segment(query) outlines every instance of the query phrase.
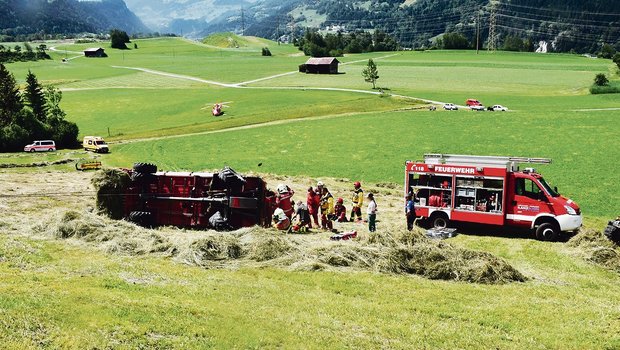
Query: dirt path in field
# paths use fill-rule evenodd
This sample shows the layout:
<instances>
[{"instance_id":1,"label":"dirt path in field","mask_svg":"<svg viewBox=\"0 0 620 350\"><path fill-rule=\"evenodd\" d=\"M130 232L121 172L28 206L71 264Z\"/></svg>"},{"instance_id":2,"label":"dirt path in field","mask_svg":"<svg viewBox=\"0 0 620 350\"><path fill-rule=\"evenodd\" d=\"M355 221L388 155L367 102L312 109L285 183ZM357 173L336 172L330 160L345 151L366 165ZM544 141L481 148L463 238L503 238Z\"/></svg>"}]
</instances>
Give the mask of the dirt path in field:
<instances>
[{"instance_id":1,"label":"dirt path in field","mask_svg":"<svg viewBox=\"0 0 620 350\"><path fill-rule=\"evenodd\" d=\"M59 50L55 47L50 47L49 50L52 51L59 53L69 53L74 54L77 56L67 57L66 56L65 61L68 61L73 60L84 56L83 52L72 51L64 50Z\"/></svg>"}]
</instances>

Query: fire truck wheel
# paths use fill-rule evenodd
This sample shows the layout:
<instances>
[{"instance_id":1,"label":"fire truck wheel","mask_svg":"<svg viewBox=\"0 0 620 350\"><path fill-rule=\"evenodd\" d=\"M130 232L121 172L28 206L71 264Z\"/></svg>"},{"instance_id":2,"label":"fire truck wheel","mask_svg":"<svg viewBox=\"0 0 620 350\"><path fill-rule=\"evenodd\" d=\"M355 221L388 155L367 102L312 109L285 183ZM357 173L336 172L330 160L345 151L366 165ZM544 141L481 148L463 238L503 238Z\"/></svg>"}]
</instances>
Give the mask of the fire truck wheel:
<instances>
[{"instance_id":1,"label":"fire truck wheel","mask_svg":"<svg viewBox=\"0 0 620 350\"><path fill-rule=\"evenodd\" d=\"M550 223L546 222L548 223L543 223L537 227L536 232L536 238L542 241L556 241L559 235L559 229L556 224Z\"/></svg>"},{"instance_id":2,"label":"fire truck wheel","mask_svg":"<svg viewBox=\"0 0 620 350\"><path fill-rule=\"evenodd\" d=\"M139 163L134 163L134 164L133 168L134 172L140 173L151 174L157 172L157 166L153 164L149 163L143 163L137 162Z\"/></svg>"},{"instance_id":3,"label":"fire truck wheel","mask_svg":"<svg viewBox=\"0 0 620 350\"><path fill-rule=\"evenodd\" d=\"M151 227L153 224L153 216L151 212L137 211L131 211L128 218L130 222L132 222L140 226L147 227Z\"/></svg>"},{"instance_id":4,"label":"fire truck wheel","mask_svg":"<svg viewBox=\"0 0 620 350\"><path fill-rule=\"evenodd\" d=\"M447 228L449 225L449 219L447 218L443 215L437 215L432 218L432 227L435 228Z\"/></svg>"}]
</instances>

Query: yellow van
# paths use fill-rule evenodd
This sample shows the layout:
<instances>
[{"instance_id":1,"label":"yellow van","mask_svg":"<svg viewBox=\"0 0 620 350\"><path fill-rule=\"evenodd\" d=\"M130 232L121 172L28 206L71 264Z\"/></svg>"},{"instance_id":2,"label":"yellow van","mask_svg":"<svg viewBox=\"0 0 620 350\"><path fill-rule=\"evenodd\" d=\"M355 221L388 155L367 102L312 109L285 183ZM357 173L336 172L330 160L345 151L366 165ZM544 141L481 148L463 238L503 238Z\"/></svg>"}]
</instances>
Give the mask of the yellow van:
<instances>
[{"instance_id":1,"label":"yellow van","mask_svg":"<svg viewBox=\"0 0 620 350\"><path fill-rule=\"evenodd\" d=\"M99 153L107 153L110 151L109 150L108 146L103 138L98 136L85 136L83 140L83 146L86 151L93 151Z\"/></svg>"}]
</instances>

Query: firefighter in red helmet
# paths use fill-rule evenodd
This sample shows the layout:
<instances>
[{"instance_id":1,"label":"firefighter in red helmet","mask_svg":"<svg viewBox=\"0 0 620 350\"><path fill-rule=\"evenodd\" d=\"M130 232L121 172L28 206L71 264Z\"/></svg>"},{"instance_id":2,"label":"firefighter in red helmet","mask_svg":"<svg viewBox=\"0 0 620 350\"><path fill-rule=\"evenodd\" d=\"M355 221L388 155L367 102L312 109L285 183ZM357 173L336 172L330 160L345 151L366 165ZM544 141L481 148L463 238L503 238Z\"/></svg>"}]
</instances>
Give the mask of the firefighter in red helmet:
<instances>
[{"instance_id":1,"label":"firefighter in red helmet","mask_svg":"<svg viewBox=\"0 0 620 350\"><path fill-rule=\"evenodd\" d=\"M354 182L354 190L352 196L352 205L350 221L354 221L354 218L357 217L357 220L360 221L362 220L361 207L363 204L364 195L363 190L359 181Z\"/></svg>"},{"instance_id":2,"label":"firefighter in red helmet","mask_svg":"<svg viewBox=\"0 0 620 350\"><path fill-rule=\"evenodd\" d=\"M348 221L346 215L346 208L343 204L343 198L338 198L336 204L334 208L334 211L335 221L340 222L346 222Z\"/></svg>"}]
</instances>

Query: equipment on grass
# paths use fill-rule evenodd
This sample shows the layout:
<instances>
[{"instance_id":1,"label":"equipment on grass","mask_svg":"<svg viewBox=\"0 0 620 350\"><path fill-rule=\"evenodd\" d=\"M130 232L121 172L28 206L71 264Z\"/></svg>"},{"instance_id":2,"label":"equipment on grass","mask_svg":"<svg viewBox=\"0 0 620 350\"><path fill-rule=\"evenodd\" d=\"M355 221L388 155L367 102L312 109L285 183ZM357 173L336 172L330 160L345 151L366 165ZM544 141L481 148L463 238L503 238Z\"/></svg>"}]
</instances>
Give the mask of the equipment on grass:
<instances>
[{"instance_id":1,"label":"equipment on grass","mask_svg":"<svg viewBox=\"0 0 620 350\"><path fill-rule=\"evenodd\" d=\"M357 237L357 231L347 231L349 232L339 233L335 234L330 237L331 240L349 240Z\"/></svg>"},{"instance_id":2,"label":"equipment on grass","mask_svg":"<svg viewBox=\"0 0 620 350\"><path fill-rule=\"evenodd\" d=\"M276 208L289 221L292 214L292 208L283 205L289 203L293 192L275 193L268 189L264 180L255 176L243 176L227 167L220 171L212 173L202 172L157 172L157 166L149 163L135 163L132 169L123 169L132 181L121 190L123 209L123 217L140 225L157 226L167 225L186 228L225 230L232 230L257 225L270 228Z\"/></svg>"},{"instance_id":3,"label":"equipment on grass","mask_svg":"<svg viewBox=\"0 0 620 350\"><path fill-rule=\"evenodd\" d=\"M102 164L100 161L91 161L81 160L77 162L76 162L75 166L76 170L80 171L91 170L97 170L101 168Z\"/></svg>"},{"instance_id":4,"label":"equipment on grass","mask_svg":"<svg viewBox=\"0 0 620 350\"><path fill-rule=\"evenodd\" d=\"M620 245L620 217L617 218L617 219L613 221L609 221L604 231L604 235L610 240L615 243L615 244Z\"/></svg>"}]
</instances>

